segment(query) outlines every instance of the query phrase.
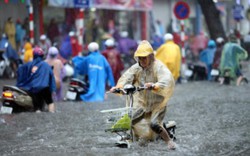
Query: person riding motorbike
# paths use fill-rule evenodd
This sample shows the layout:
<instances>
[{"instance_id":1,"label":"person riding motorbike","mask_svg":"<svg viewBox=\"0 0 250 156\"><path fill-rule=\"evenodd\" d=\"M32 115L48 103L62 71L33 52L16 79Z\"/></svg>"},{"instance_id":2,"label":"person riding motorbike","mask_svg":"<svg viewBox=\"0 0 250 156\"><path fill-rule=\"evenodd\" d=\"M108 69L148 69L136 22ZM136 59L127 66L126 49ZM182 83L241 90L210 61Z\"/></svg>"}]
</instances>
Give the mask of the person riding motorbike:
<instances>
[{"instance_id":1,"label":"person riding motorbike","mask_svg":"<svg viewBox=\"0 0 250 156\"><path fill-rule=\"evenodd\" d=\"M17 82L16 86L26 91L31 95L34 108L34 111L39 112L43 110L44 102L44 101L47 103L49 112L55 112L55 105L53 102L52 94L56 89L56 85L55 80L51 66L43 60L44 55L44 51L39 47L35 47L33 51L33 61L27 63L19 67L17 71Z\"/></svg>"},{"instance_id":2,"label":"person riding motorbike","mask_svg":"<svg viewBox=\"0 0 250 156\"><path fill-rule=\"evenodd\" d=\"M167 109L167 103L171 96L172 96L175 84L175 81L171 73L167 67L159 60L155 59L152 47L148 41L144 40L140 44L134 54L134 57L137 62L128 69L120 78L116 86L111 88L109 92L115 92L117 88L122 88L127 84L131 84L137 86L143 86L147 88L146 90L134 95L134 106L135 110L133 114L132 123L132 127L134 134L135 138L140 139L153 141L159 135L167 144L169 149L175 149L175 144L170 138L167 132L163 126L163 120L165 116Z\"/></svg>"},{"instance_id":3,"label":"person riding motorbike","mask_svg":"<svg viewBox=\"0 0 250 156\"><path fill-rule=\"evenodd\" d=\"M99 48L99 44L95 42L91 42L88 46L88 48L89 52L87 56L81 57L83 56L78 56L73 58L72 61L74 65L74 77L78 75L82 76L87 77L89 85L89 87L88 91L80 96L83 101L86 102L100 102L104 101L106 97L105 96L106 84L108 87L112 87L116 84L115 83L111 67L106 58L100 53Z\"/></svg>"},{"instance_id":4,"label":"person riding motorbike","mask_svg":"<svg viewBox=\"0 0 250 156\"><path fill-rule=\"evenodd\" d=\"M241 81L244 79L242 78L244 78L240 68L240 61L247 58L248 54L247 51L238 44L237 43L237 39L235 35L230 35L229 38L229 42L227 42L224 46L222 51L220 63L219 67L220 73L220 84L223 84L225 80L225 75L226 77L228 76L233 79L237 77L236 81L236 85L239 86Z\"/></svg>"}]
</instances>

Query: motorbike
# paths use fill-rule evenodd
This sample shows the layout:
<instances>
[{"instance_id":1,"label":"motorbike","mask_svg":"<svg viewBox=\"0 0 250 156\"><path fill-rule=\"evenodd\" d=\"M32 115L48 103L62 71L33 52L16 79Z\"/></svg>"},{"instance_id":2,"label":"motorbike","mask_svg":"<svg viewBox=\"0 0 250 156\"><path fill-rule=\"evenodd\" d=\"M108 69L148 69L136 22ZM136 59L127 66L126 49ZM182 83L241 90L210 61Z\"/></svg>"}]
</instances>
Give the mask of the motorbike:
<instances>
[{"instance_id":1,"label":"motorbike","mask_svg":"<svg viewBox=\"0 0 250 156\"><path fill-rule=\"evenodd\" d=\"M32 111L33 109L33 105L31 96L25 91L15 86L8 85L4 85L3 87L1 101L2 101L2 105L0 111L0 113L5 114L17 113L22 112Z\"/></svg>"},{"instance_id":2,"label":"motorbike","mask_svg":"<svg viewBox=\"0 0 250 156\"><path fill-rule=\"evenodd\" d=\"M135 93L143 90L147 88L145 87L136 87L132 85L128 84L121 89L116 89L116 91L112 93L120 93L124 95L127 95L129 99L129 105L128 107L112 109L104 110L103 110L99 112L108 114L106 124L107 122L107 127L104 132L109 132L117 134L120 138L115 144L115 146L123 148L129 148L131 147L131 143L135 141L135 139L132 128L132 121L134 108L133 107L133 100L134 102L133 95ZM169 135L171 139L175 140L176 139L175 135L176 123L175 121L168 121L167 123L163 123L164 128L165 128ZM159 140L159 137L155 138Z\"/></svg>"},{"instance_id":3,"label":"motorbike","mask_svg":"<svg viewBox=\"0 0 250 156\"><path fill-rule=\"evenodd\" d=\"M69 79L73 77L74 73L74 69L72 63L68 62L67 61L64 65L65 73L65 75L63 79L63 82L65 82Z\"/></svg>"},{"instance_id":4,"label":"motorbike","mask_svg":"<svg viewBox=\"0 0 250 156\"><path fill-rule=\"evenodd\" d=\"M188 64L188 68L185 73L185 74L188 79L188 80L193 81L206 80L207 78L207 73L206 68L204 64L200 62L196 63L192 63Z\"/></svg>"},{"instance_id":5,"label":"motorbike","mask_svg":"<svg viewBox=\"0 0 250 156\"><path fill-rule=\"evenodd\" d=\"M5 50L1 49L0 50L0 77L9 78L14 78L15 74L14 70L11 68L11 63L8 58L4 55Z\"/></svg>"},{"instance_id":6,"label":"motorbike","mask_svg":"<svg viewBox=\"0 0 250 156\"><path fill-rule=\"evenodd\" d=\"M81 100L80 95L83 94L87 93L89 87L88 83L77 78L71 78L68 89L66 93L66 95L64 99L65 100L75 101L79 101Z\"/></svg>"}]
</instances>

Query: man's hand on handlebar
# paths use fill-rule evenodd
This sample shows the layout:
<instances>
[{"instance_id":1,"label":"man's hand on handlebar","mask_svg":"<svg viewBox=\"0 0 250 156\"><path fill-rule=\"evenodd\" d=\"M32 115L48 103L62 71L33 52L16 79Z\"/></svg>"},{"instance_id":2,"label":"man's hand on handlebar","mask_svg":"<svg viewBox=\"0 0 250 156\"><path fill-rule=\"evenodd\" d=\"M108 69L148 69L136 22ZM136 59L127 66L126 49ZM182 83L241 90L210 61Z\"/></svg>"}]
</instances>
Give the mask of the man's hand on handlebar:
<instances>
[{"instance_id":1,"label":"man's hand on handlebar","mask_svg":"<svg viewBox=\"0 0 250 156\"><path fill-rule=\"evenodd\" d=\"M126 93L124 89L120 87L114 86L116 87L112 87L109 91L109 93L113 93L122 94Z\"/></svg>"},{"instance_id":2,"label":"man's hand on handlebar","mask_svg":"<svg viewBox=\"0 0 250 156\"><path fill-rule=\"evenodd\" d=\"M108 91L111 93L113 93L117 91L118 87L113 87Z\"/></svg>"},{"instance_id":3,"label":"man's hand on handlebar","mask_svg":"<svg viewBox=\"0 0 250 156\"><path fill-rule=\"evenodd\" d=\"M150 90L155 88L155 84L150 82L149 83L145 83L144 86L145 88L146 86L146 89Z\"/></svg>"}]
</instances>

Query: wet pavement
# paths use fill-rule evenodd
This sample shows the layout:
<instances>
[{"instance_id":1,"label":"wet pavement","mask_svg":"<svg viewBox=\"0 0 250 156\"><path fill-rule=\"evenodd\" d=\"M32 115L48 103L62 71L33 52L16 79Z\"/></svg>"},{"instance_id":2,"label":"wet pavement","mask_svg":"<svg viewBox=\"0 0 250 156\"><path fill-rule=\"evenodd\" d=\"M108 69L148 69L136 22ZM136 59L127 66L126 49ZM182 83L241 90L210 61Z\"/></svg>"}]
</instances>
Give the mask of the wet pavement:
<instances>
[{"instance_id":1,"label":"wet pavement","mask_svg":"<svg viewBox=\"0 0 250 156\"><path fill-rule=\"evenodd\" d=\"M177 84L173 95L168 104L168 110L164 121L173 120L177 122L176 137L177 150L173 151L168 150L166 144L160 140L148 143L147 146L139 146L138 142L133 142L130 149L114 147L114 143L118 139L116 135L108 132L103 131L108 127L106 120L107 115L100 113L101 110L115 108L119 108L124 106L125 97L118 96L111 94L108 95L108 99L103 103L63 102L56 103L57 108L57 112L53 114L45 112L39 113L24 113L8 115L0 115L0 156L38 156L45 155L49 156L58 155L63 156L74 155L78 156L87 155L93 156L98 155L105 155L109 156L124 155L136 156L143 155L153 156L160 155L171 155L175 156L188 155L192 156L195 155L207 156L216 155L228 155L232 156L239 155L245 156L250 154L250 84L237 87L233 85L228 86L219 84L214 82L198 81L181 84ZM6 80L0 79L0 88L5 84L14 84L15 80ZM248 79L250 80L249 68L245 70Z\"/></svg>"}]
</instances>

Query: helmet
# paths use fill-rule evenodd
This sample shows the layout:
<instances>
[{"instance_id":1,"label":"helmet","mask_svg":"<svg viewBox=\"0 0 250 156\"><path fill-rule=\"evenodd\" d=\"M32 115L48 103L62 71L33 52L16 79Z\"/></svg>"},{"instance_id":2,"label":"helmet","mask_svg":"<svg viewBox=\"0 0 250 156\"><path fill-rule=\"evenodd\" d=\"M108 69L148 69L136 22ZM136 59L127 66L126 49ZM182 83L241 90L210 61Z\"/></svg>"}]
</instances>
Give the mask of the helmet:
<instances>
[{"instance_id":1,"label":"helmet","mask_svg":"<svg viewBox=\"0 0 250 156\"><path fill-rule=\"evenodd\" d=\"M114 39L109 39L105 41L105 46L110 47L114 47L115 45Z\"/></svg>"},{"instance_id":2,"label":"helmet","mask_svg":"<svg viewBox=\"0 0 250 156\"><path fill-rule=\"evenodd\" d=\"M216 39L216 43L220 44L224 42L224 39L221 37L219 37Z\"/></svg>"},{"instance_id":3,"label":"helmet","mask_svg":"<svg viewBox=\"0 0 250 156\"><path fill-rule=\"evenodd\" d=\"M88 49L91 53L92 52L99 50L99 46L98 43L94 42L92 42L88 45Z\"/></svg>"},{"instance_id":4,"label":"helmet","mask_svg":"<svg viewBox=\"0 0 250 156\"><path fill-rule=\"evenodd\" d=\"M120 34L121 37L128 37L128 32L126 31L122 31Z\"/></svg>"},{"instance_id":5,"label":"helmet","mask_svg":"<svg viewBox=\"0 0 250 156\"><path fill-rule=\"evenodd\" d=\"M44 55L44 51L42 50L43 49L37 46L33 49L33 54L34 58L39 57L43 57Z\"/></svg>"},{"instance_id":6,"label":"helmet","mask_svg":"<svg viewBox=\"0 0 250 156\"><path fill-rule=\"evenodd\" d=\"M164 40L166 41L173 40L173 35L170 33L168 33L164 35Z\"/></svg>"},{"instance_id":7,"label":"helmet","mask_svg":"<svg viewBox=\"0 0 250 156\"><path fill-rule=\"evenodd\" d=\"M151 54L153 54L153 50L154 51L151 45L148 41L144 40L140 42L138 46L136 51L135 52L134 57L145 57Z\"/></svg>"},{"instance_id":8,"label":"helmet","mask_svg":"<svg viewBox=\"0 0 250 156\"><path fill-rule=\"evenodd\" d=\"M70 37L75 36L75 32L74 31L70 31L69 34Z\"/></svg>"},{"instance_id":9,"label":"helmet","mask_svg":"<svg viewBox=\"0 0 250 156\"><path fill-rule=\"evenodd\" d=\"M45 36L44 34L40 36L40 40L46 40L47 36L46 38L46 34Z\"/></svg>"},{"instance_id":10,"label":"helmet","mask_svg":"<svg viewBox=\"0 0 250 156\"><path fill-rule=\"evenodd\" d=\"M214 40L209 40L208 43L208 45L206 46L211 47L216 47L216 44Z\"/></svg>"},{"instance_id":11,"label":"helmet","mask_svg":"<svg viewBox=\"0 0 250 156\"><path fill-rule=\"evenodd\" d=\"M48 51L48 53L50 57L54 57L58 55L59 52L57 48L55 47L50 47Z\"/></svg>"}]
</instances>

